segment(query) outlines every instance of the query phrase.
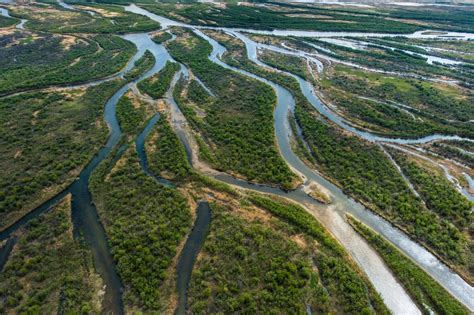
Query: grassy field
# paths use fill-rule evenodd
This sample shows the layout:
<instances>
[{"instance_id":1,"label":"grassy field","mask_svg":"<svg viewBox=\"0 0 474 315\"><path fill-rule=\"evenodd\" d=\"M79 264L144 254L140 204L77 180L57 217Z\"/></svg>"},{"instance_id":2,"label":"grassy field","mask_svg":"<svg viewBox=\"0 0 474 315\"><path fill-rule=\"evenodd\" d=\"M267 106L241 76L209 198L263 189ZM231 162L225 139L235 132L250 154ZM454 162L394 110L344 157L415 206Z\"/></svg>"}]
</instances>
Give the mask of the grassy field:
<instances>
[{"instance_id":1,"label":"grassy field","mask_svg":"<svg viewBox=\"0 0 474 315\"><path fill-rule=\"evenodd\" d=\"M77 240L73 239L70 204L71 202L69 195L50 211L32 220L25 226L16 232L17 242L6 265L0 274L0 312L4 314L46 314L59 313L70 314L101 313L101 299L102 281L99 275L95 272L91 253Z\"/></svg>"},{"instance_id":2,"label":"grassy field","mask_svg":"<svg viewBox=\"0 0 474 315\"><path fill-rule=\"evenodd\" d=\"M119 79L86 89L82 89L52 92L32 92L0 99L0 167L4 171L0 177L0 229L4 228L57 193L75 178L104 142L107 136L107 127L102 119L104 103L123 84Z\"/></svg>"},{"instance_id":3,"label":"grassy field","mask_svg":"<svg viewBox=\"0 0 474 315\"><path fill-rule=\"evenodd\" d=\"M209 61L207 57L211 50L210 45L203 40L188 31L182 30L175 41L170 42L167 46L174 58L188 65L192 70L216 96L209 101L198 104L203 111L200 115L188 116L190 121L194 121L205 140L214 159L210 161L216 168L245 177L250 180L277 185L287 188L294 187L296 179L278 153L275 143L273 125L273 109L276 101L274 92L269 86L221 67ZM185 91L177 89L175 96L181 108L188 102Z\"/></svg>"},{"instance_id":4,"label":"grassy field","mask_svg":"<svg viewBox=\"0 0 474 315\"><path fill-rule=\"evenodd\" d=\"M66 35L53 35L45 33L39 33L24 31L11 31L1 37L0 46L0 59L5 61L0 64L0 95L30 89L42 88L52 85L66 85L84 82L108 76L121 70L136 51L135 45L117 36L110 36L100 35L81 37Z\"/></svg>"}]
</instances>

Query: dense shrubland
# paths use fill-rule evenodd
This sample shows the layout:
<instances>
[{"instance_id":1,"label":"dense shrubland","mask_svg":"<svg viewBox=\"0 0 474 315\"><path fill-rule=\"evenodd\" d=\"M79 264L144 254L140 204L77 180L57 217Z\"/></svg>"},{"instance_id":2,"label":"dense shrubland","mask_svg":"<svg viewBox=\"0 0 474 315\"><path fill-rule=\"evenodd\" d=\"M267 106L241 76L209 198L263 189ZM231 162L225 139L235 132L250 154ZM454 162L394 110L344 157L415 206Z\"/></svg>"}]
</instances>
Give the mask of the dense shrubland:
<instances>
[{"instance_id":1,"label":"dense shrubland","mask_svg":"<svg viewBox=\"0 0 474 315\"><path fill-rule=\"evenodd\" d=\"M179 64L173 62L167 61L165 67L156 74L144 80L140 81L137 85L141 92L147 94L155 99L162 98L165 94L168 89L171 82L175 74L180 68Z\"/></svg>"},{"instance_id":2,"label":"dense shrubland","mask_svg":"<svg viewBox=\"0 0 474 315\"><path fill-rule=\"evenodd\" d=\"M17 19L3 16L0 15L0 28L10 27L18 23L18 21Z\"/></svg>"},{"instance_id":3,"label":"dense shrubland","mask_svg":"<svg viewBox=\"0 0 474 315\"><path fill-rule=\"evenodd\" d=\"M155 59L152 53L148 50L146 50L143 56L136 60L134 64L134 68L133 68L124 75L124 79L129 80L134 80L136 79L147 71L151 69L155 63Z\"/></svg>"},{"instance_id":4,"label":"dense shrubland","mask_svg":"<svg viewBox=\"0 0 474 315\"><path fill-rule=\"evenodd\" d=\"M319 225L316 221L301 208L255 195L252 199L269 212L283 218L279 220L266 212L251 206L248 202L243 202L237 207L215 203L211 204L213 218L210 231L193 272L189 292L189 305L191 312L198 314L212 313L288 313L303 314L309 309L314 313L346 313L350 314L371 313L388 313L381 299L364 277L340 251L339 246ZM287 218L294 217L305 218L300 220L285 222ZM325 242L323 246L314 245L321 240ZM305 231L318 231L308 236Z\"/></svg>"},{"instance_id":5,"label":"dense shrubland","mask_svg":"<svg viewBox=\"0 0 474 315\"><path fill-rule=\"evenodd\" d=\"M294 74L309 81L311 81L312 78L307 66L305 59L295 56L279 53L265 49L258 51L258 59L264 63L274 68Z\"/></svg>"},{"instance_id":6,"label":"dense shrubland","mask_svg":"<svg viewBox=\"0 0 474 315\"><path fill-rule=\"evenodd\" d=\"M409 179L417 191L425 201L428 208L455 225L461 229L468 229L472 224L472 212L474 204L457 191L455 187L444 175L440 169L433 165L429 166L419 162L411 158L406 154L391 148L390 152L404 173Z\"/></svg>"},{"instance_id":7,"label":"dense shrubland","mask_svg":"<svg viewBox=\"0 0 474 315\"><path fill-rule=\"evenodd\" d=\"M10 257L0 275L0 313L5 314L47 314L59 313L63 314L76 313L74 314L100 313L101 309L99 293L102 288L101 278L95 272L91 253L77 240L73 239L70 206L71 201L69 195L52 209L29 222L16 233L17 240Z\"/></svg>"},{"instance_id":8,"label":"dense shrubland","mask_svg":"<svg viewBox=\"0 0 474 315\"><path fill-rule=\"evenodd\" d=\"M25 26L29 29L40 31L60 33L121 33L144 32L151 31L160 28L159 23L143 16L125 11L123 7L115 5L107 5L87 3L83 9L94 11L94 16L82 10L71 10L65 9L54 3L52 4L37 4L9 6L11 16L29 20Z\"/></svg>"},{"instance_id":9,"label":"dense shrubland","mask_svg":"<svg viewBox=\"0 0 474 315\"><path fill-rule=\"evenodd\" d=\"M161 44L172 38L172 36L169 32L165 32L163 31L152 35L151 39L156 43L159 44Z\"/></svg>"},{"instance_id":10,"label":"dense shrubland","mask_svg":"<svg viewBox=\"0 0 474 315\"><path fill-rule=\"evenodd\" d=\"M275 9L259 6L244 6L227 3L225 8L218 8L208 4L198 3L177 5L164 3L142 5L146 9L159 15L191 24L198 25L229 27L267 29L297 29L327 31L365 31L382 32L409 33L418 30L420 26L400 21L387 20L382 16L374 16L369 19L353 12L340 12L333 10L305 7L305 10L288 8Z\"/></svg>"},{"instance_id":11,"label":"dense shrubland","mask_svg":"<svg viewBox=\"0 0 474 315\"><path fill-rule=\"evenodd\" d=\"M364 237L379 254L385 262L415 301L424 313L429 314L429 310L433 311L439 314L469 314L469 311L446 291L438 282L433 279L423 270L390 243L360 222L351 217L348 218L350 223L359 234Z\"/></svg>"},{"instance_id":12,"label":"dense shrubland","mask_svg":"<svg viewBox=\"0 0 474 315\"><path fill-rule=\"evenodd\" d=\"M413 108L415 113L423 118L427 118L445 124L447 119L453 119L463 122L474 116L474 109L470 105L474 97L472 91L454 86L443 84L396 77L353 69L343 66L336 66L335 71L327 78L328 82L322 82L322 87L325 88L325 83L358 95L377 98L381 100L392 101L406 105ZM461 128L461 124L454 123L454 127ZM439 116L438 120L432 116Z\"/></svg>"},{"instance_id":13,"label":"dense shrubland","mask_svg":"<svg viewBox=\"0 0 474 315\"><path fill-rule=\"evenodd\" d=\"M466 119L474 115L472 108L469 104L474 96L468 90L435 83L423 82L415 80L392 77L350 69L342 66L336 66L334 70L327 71L325 77L319 81L325 98L343 110L349 118L354 118L361 121L373 130L393 136L418 137L435 133L460 135L467 137L474 137L474 129L471 124L466 123ZM367 97L371 99L363 99L359 97Z\"/></svg>"},{"instance_id":14,"label":"dense shrubland","mask_svg":"<svg viewBox=\"0 0 474 315\"><path fill-rule=\"evenodd\" d=\"M275 102L275 94L269 86L221 67L210 61L207 57L211 51L211 46L203 40L186 30L181 30L177 39L166 44L175 59L188 65L192 70L216 96L212 101L199 104L205 113L204 117L189 117L191 107L183 110L188 119L194 123L207 141L214 159L210 161L216 168L244 176L250 180L280 185L285 188L293 188L295 178L279 154L275 146L273 123L273 109ZM176 89L175 97L181 108L186 104L186 97L181 95L185 92Z\"/></svg>"},{"instance_id":15,"label":"dense shrubland","mask_svg":"<svg viewBox=\"0 0 474 315\"><path fill-rule=\"evenodd\" d=\"M296 99L295 117L302 130L304 139L311 148L311 152L305 154L305 159L313 163L316 168L342 188L344 192L361 201L374 211L382 215L433 250L458 270L466 270L470 264L471 259L467 249L468 243L463 234L455 227L446 220L435 215L424 206L420 199L415 196L397 170L379 147L343 132L324 120L308 102L302 94L295 79L281 74L263 69L248 61L245 54L245 47L237 40L221 35L220 41L229 49L233 48L230 53L224 54L223 59L230 64L237 66L273 81L289 89ZM300 150L306 151L305 147Z\"/></svg>"},{"instance_id":16,"label":"dense shrubland","mask_svg":"<svg viewBox=\"0 0 474 315\"><path fill-rule=\"evenodd\" d=\"M185 150L182 144L177 136L174 132L169 123L166 116L162 115L156 124L153 130L146 140L146 148L150 170L155 174L173 181L174 182L181 181L187 177L193 172L187 158Z\"/></svg>"},{"instance_id":17,"label":"dense shrubland","mask_svg":"<svg viewBox=\"0 0 474 315\"><path fill-rule=\"evenodd\" d=\"M177 248L187 232L191 222L191 213L186 200L178 190L164 186L145 174L141 168L133 145L124 154L111 169L107 162L103 162L95 171L90 181L90 188L109 241L113 257L117 264L117 269L125 287L124 302L128 310L143 311L160 310L169 297L163 292L169 292L162 288L164 281L173 276L168 270L177 252Z\"/></svg>"},{"instance_id":18,"label":"dense shrubland","mask_svg":"<svg viewBox=\"0 0 474 315\"><path fill-rule=\"evenodd\" d=\"M4 61L0 65L0 94L6 94L27 89L41 88L53 85L64 85L84 82L108 76L118 72L124 67L136 50L133 44L117 36L96 35L89 38L83 38L72 36L54 35L24 32L16 32L3 37L0 43L0 59Z\"/></svg>"},{"instance_id":19,"label":"dense shrubland","mask_svg":"<svg viewBox=\"0 0 474 315\"><path fill-rule=\"evenodd\" d=\"M65 92L42 92L26 93L0 99L0 167L3 171L0 177L0 229L4 228L18 219L33 208L39 205L69 184L107 139L107 127L102 120L103 108L107 100L123 83L119 80L114 80L83 90L69 90Z\"/></svg>"},{"instance_id":20,"label":"dense shrubland","mask_svg":"<svg viewBox=\"0 0 474 315\"><path fill-rule=\"evenodd\" d=\"M398 226L406 230L408 234L425 244L453 265L463 268L468 264L469 257L466 239L461 232L446 220L432 213L422 203L420 199L415 196L396 169L378 146L363 141L357 137L345 134L330 125L323 123L315 115L311 108L296 107L296 118L302 129L304 138L311 149L311 154L318 169L338 184L345 192L361 201L371 209L382 215Z\"/></svg>"},{"instance_id":21,"label":"dense shrubland","mask_svg":"<svg viewBox=\"0 0 474 315\"><path fill-rule=\"evenodd\" d=\"M125 134L129 134L132 135L138 132L143 123L147 117L147 111L146 104L129 93L125 94L127 95L122 96L117 104L116 111L117 118L122 132Z\"/></svg>"}]
</instances>

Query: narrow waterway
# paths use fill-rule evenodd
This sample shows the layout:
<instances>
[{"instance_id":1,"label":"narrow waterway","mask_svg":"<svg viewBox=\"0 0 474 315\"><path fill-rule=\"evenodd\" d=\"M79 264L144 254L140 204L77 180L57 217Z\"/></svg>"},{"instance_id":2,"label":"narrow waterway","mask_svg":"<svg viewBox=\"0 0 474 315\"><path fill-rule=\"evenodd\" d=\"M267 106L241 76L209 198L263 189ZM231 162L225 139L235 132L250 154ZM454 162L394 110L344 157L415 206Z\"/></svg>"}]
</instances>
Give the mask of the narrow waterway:
<instances>
[{"instance_id":1,"label":"narrow waterway","mask_svg":"<svg viewBox=\"0 0 474 315\"><path fill-rule=\"evenodd\" d=\"M175 185L170 181L164 178L160 177L152 172L150 170L148 166L148 161L146 153L145 146L146 139L149 134L152 130L155 125L161 117L159 113L156 113L149 121L141 133L137 137L135 141L136 149L140 160L140 164L144 172L149 176L153 178L160 183L168 187L175 187Z\"/></svg>"},{"instance_id":2,"label":"narrow waterway","mask_svg":"<svg viewBox=\"0 0 474 315\"><path fill-rule=\"evenodd\" d=\"M0 272L2 272L3 268L5 265L10 255L13 248L17 241L17 237L11 237L13 238L9 238L1 248L0 246Z\"/></svg>"},{"instance_id":3,"label":"narrow waterway","mask_svg":"<svg viewBox=\"0 0 474 315\"><path fill-rule=\"evenodd\" d=\"M78 180L74 183L71 189L72 197L72 211L75 235L82 236L87 243L91 248L94 259L94 265L106 284L106 290L103 305L103 309L114 314L123 314L122 294L123 288L119 277L115 269L115 264L112 257L105 232L97 214L97 210L94 205L88 187L88 182L92 172L102 160L106 158L111 151L118 143L121 137L121 132L116 115L116 106L119 100L129 89L132 84L147 78L160 71L165 66L167 52L164 47L153 42L146 33L124 35L124 38L134 43L139 50L126 68L130 69L135 61L143 55L146 50L150 50L154 56L156 61L153 67L133 82L125 85L109 99L105 107L104 118L108 125L110 130L110 134L107 142L97 155L81 173Z\"/></svg>"},{"instance_id":4,"label":"narrow waterway","mask_svg":"<svg viewBox=\"0 0 474 315\"><path fill-rule=\"evenodd\" d=\"M458 32L454 32L448 31L440 33L439 31L424 30L415 32L410 34L382 33L358 32L334 32L314 31L294 30L276 29L271 31L246 28L234 28L212 27L192 25L172 20L148 11L134 4L130 4L124 8L130 12L146 16L160 23L163 28L167 28L171 26L177 26L199 28L217 29L227 31L234 31L265 35L287 36L304 37L316 37L320 38L343 37L359 37L363 38L370 37L402 37L420 39L437 39L450 37L455 38L458 40L470 40L474 39L474 33Z\"/></svg>"},{"instance_id":5,"label":"narrow waterway","mask_svg":"<svg viewBox=\"0 0 474 315\"><path fill-rule=\"evenodd\" d=\"M342 118L327 107L318 97L312 84L299 76L272 68L275 71L281 72L294 78L298 81L301 90L303 94L315 109L324 116L342 128L352 133L356 134L360 137L368 141L375 142L382 142L402 144L421 144L433 141L448 140L453 140L474 141L471 139L463 138L458 136L434 134L418 138L417 139L393 138L376 135L372 133L355 128ZM245 43L249 60L263 67L269 68L269 66L258 60L258 54L257 52L259 48L271 49L271 50L287 54L291 52L273 46L261 44L254 42L244 35L238 32L229 32Z\"/></svg>"},{"instance_id":6,"label":"narrow waterway","mask_svg":"<svg viewBox=\"0 0 474 315\"><path fill-rule=\"evenodd\" d=\"M411 309L415 314L419 311L385 265L371 247L354 232L345 219L345 214L349 213L385 237L439 282L454 296L470 309L474 311L474 289L459 276L440 261L431 253L388 222L345 195L341 189L325 179L302 162L292 151L289 138L291 133L287 116L294 104L294 100L289 91L273 83L241 70L229 66L221 62L218 57L225 51L224 47L200 32L197 28L170 20L156 15L130 4L126 9L135 13L145 15L161 23L165 27L176 25L191 28L199 35L204 38L214 47L210 59L220 65L265 82L273 87L277 93L278 102L275 114L275 130L280 152L292 169L303 175L307 180L317 182L329 191L333 200L333 205L325 206L316 203L312 199L309 203L305 194L298 190L284 195L307 206L316 216L337 238L360 265L390 308L396 313L405 313ZM249 184L226 175L222 175L217 178L245 188L276 193L275 189L258 185ZM248 47L250 41L246 40L248 58L260 64L256 57L256 53L251 55L252 47ZM372 141L381 141L394 142L390 138L376 138ZM421 142L435 140L437 136L425 137ZM414 140L401 139L400 143L409 143ZM217 28L226 32L234 32L234 30ZM316 98L311 92L313 88L308 88L305 95L308 96L308 91ZM299 81L301 87L305 82ZM370 137L377 137L369 134ZM422 34L413 34L417 36Z\"/></svg>"},{"instance_id":7,"label":"narrow waterway","mask_svg":"<svg viewBox=\"0 0 474 315\"><path fill-rule=\"evenodd\" d=\"M287 194L276 189L258 185L252 185L225 175L221 179L246 188L279 194L305 204L315 215L338 239L364 270L391 310L395 313L406 313L415 314L420 312L377 254L346 222L344 216L348 212L383 235L415 261L472 310L474 310L473 289L457 275L450 270L426 250L384 220L367 210L362 206L344 195L340 189L320 176L308 167L292 152L289 140L291 133L287 117L288 113L294 106L294 100L289 91L271 82L239 69L230 67L220 61L217 56L226 50L214 41L207 39L214 47L211 60L221 65L269 84L276 90L278 102L275 114L275 130L281 153L290 166L309 180L317 182L330 191L333 202L329 207L316 203L300 190ZM100 223L88 189L88 180L92 171L110 152L117 145L121 134L115 114L115 107L119 98L130 88L129 83L115 94L107 103L104 115L111 132L107 143L81 173L79 177L64 194L72 192L72 200L74 231L75 235L82 235L93 251L95 265L107 286L104 307L105 311L119 314L123 312L121 298L122 286L113 266L115 265L111 257L103 227ZM139 79L140 80L153 74L161 69L169 56L163 46L153 43L145 33L123 36L135 43L139 48L139 53L135 56L136 60L147 46L158 61L154 67ZM0 239L7 237L17 228L27 221L22 219L16 228L0 233ZM138 8L141 14L161 18L135 6L131 5L125 8ZM47 203L44 210L41 206L31 213L32 216L47 210ZM176 25L187 26L173 21L162 26ZM208 37L196 30L199 36Z\"/></svg>"},{"instance_id":8,"label":"narrow waterway","mask_svg":"<svg viewBox=\"0 0 474 315\"><path fill-rule=\"evenodd\" d=\"M182 315L186 314L187 306L188 289L194 265L199 252L204 242L208 232L211 221L211 210L208 202L200 201L197 208L197 214L193 228L188 237L182 251L177 267L177 279L178 305L175 312L176 315Z\"/></svg>"},{"instance_id":9,"label":"narrow waterway","mask_svg":"<svg viewBox=\"0 0 474 315\"><path fill-rule=\"evenodd\" d=\"M426 59L426 63L430 64L439 63L447 65L461 65L466 63L461 61L460 61L426 54L396 47L388 46L384 44L373 43L371 42L348 40L350 39L328 38L322 39L322 41L344 47L357 50L367 50L368 46L374 46L393 51L401 51L409 55L414 56L420 56Z\"/></svg>"},{"instance_id":10,"label":"narrow waterway","mask_svg":"<svg viewBox=\"0 0 474 315\"><path fill-rule=\"evenodd\" d=\"M340 242L366 273L376 289L382 296L389 309L396 314L406 313L413 314L421 314L416 305L411 299L389 270L375 251L352 229L345 219L346 210L334 211L335 204L328 208L307 197L301 198L291 193L284 196L306 205L313 213ZM206 40L212 45L213 50L210 56L210 60L221 66L258 80L271 86L277 94L277 103L275 114L274 128L280 152L291 168L308 179L323 184L320 177L305 165L292 150L290 142L291 130L288 119L288 115L295 105L294 99L290 92L279 85L250 73L227 65L218 58L227 50L214 40L198 30L193 31ZM221 174L218 178L232 184L240 186L243 182ZM258 190L263 186L255 185L244 186Z\"/></svg>"},{"instance_id":11,"label":"narrow waterway","mask_svg":"<svg viewBox=\"0 0 474 315\"><path fill-rule=\"evenodd\" d=\"M8 238L19 228L32 219L48 210L70 192L72 196L72 219L74 236L84 240L91 250L95 267L105 283L105 293L102 305L104 313L117 314L123 314L122 294L123 288L120 278L117 273L108 243L106 234L99 218L88 187L88 182L91 174L99 164L106 158L119 142L121 137L121 132L116 115L116 106L119 100L130 88L132 84L147 78L160 71L164 66L169 55L164 47L153 42L146 33L124 35L124 38L134 43L137 47L137 53L128 64L125 71L132 68L135 60L139 59L147 49L151 51L157 61L151 69L132 82L128 83L118 90L107 102L104 109L104 119L109 127L110 133L106 143L82 171L78 177L68 188L27 214L14 224L0 233L0 241Z\"/></svg>"},{"instance_id":12,"label":"narrow waterway","mask_svg":"<svg viewBox=\"0 0 474 315\"><path fill-rule=\"evenodd\" d=\"M434 278L438 281L454 296L467 306L470 310L474 310L474 289L458 275L441 262L432 254L423 247L412 240L398 229L385 220L371 212L351 198L346 197L340 189L310 169L296 157L292 151L288 141L281 141L281 137L286 136L280 132L283 129L289 130L288 125L282 122L276 124L277 138L282 154L287 162L294 168L299 170L308 179L316 182L329 190L333 198L333 205L339 214L349 213L382 235L390 241L419 265ZM268 66L260 62L256 57L256 53L248 41L245 41L247 48L248 58L257 63L268 68ZM284 113L279 114L277 106L276 114L276 121L281 120L286 120L287 109ZM300 85L302 88L307 84L301 85L301 78ZM305 95L309 94L307 89ZM401 143L407 143L402 140Z\"/></svg>"},{"instance_id":13,"label":"narrow waterway","mask_svg":"<svg viewBox=\"0 0 474 315\"><path fill-rule=\"evenodd\" d=\"M360 130L352 126L341 117L333 112L320 101L312 84L300 77L290 73L284 72L286 74L293 77L297 80L304 95L315 108L323 115L342 128L356 134L366 140L373 142L383 142L403 144L419 144L443 140L453 140L474 141L474 140L460 137L455 135L445 135L435 134L415 139L407 139L386 137ZM210 29L219 30L233 35L245 43L247 49L248 57L254 62L261 66L269 68L268 66L260 62L257 57L257 49L260 48L268 49L285 54L295 55L306 58L311 58L306 53L299 51L292 51L270 45L257 43L251 40L242 33L261 33L251 29L239 29L216 27L201 27L189 25L162 17L145 10L133 4L125 7L127 11L146 16L160 23L163 28L174 26L178 26L190 28L197 30L202 29ZM399 36L410 38L436 38L436 35L423 35L423 32L416 32L412 34L399 34ZM316 32L317 35L311 35L311 37L334 37L332 32ZM357 37L357 33L337 33L339 37L345 36ZM382 34L360 33L366 35L363 37L370 37L373 35L391 35L389 34ZM293 31L287 31L289 32L286 36L291 36ZM460 36L465 33L459 33ZM470 34L473 38L474 34ZM283 72L276 69L273 70Z\"/></svg>"},{"instance_id":14,"label":"narrow waterway","mask_svg":"<svg viewBox=\"0 0 474 315\"><path fill-rule=\"evenodd\" d=\"M9 14L8 10L4 8L0 7L0 15L3 16L7 17L11 17Z\"/></svg>"}]
</instances>

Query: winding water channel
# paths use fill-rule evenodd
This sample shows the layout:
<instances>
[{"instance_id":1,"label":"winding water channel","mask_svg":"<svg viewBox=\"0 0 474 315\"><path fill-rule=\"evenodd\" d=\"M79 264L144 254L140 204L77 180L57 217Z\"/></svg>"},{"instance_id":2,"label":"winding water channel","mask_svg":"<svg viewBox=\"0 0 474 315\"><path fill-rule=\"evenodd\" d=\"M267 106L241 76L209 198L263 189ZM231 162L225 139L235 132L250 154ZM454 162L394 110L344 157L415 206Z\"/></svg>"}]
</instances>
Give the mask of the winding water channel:
<instances>
[{"instance_id":1,"label":"winding water channel","mask_svg":"<svg viewBox=\"0 0 474 315\"><path fill-rule=\"evenodd\" d=\"M159 22L165 27L176 25L190 28L210 43L214 49L209 59L220 65L271 85L278 97L274 124L279 150L290 167L309 181L316 182L328 190L332 199L332 204L328 206L317 203L300 189L287 193L275 188L259 185L254 185L227 175L215 175L217 179L245 188L278 195L292 199L306 206L331 233L336 237L367 275L390 309L396 314L416 314L420 311L377 254L349 225L344 218L347 213L352 215L382 235L396 246L439 282L454 296L474 312L474 289L433 255L385 220L366 209L360 204L343 194L342 190L321 176L301 161L292 150L290 144L291 130L288 120L288 116L295 104L294 98L288 90L272 82L242 70L227 65L218 58L226 49L201 32L198 28L169 20L151 13L134 5L128 5L125 10L147 16ZM30 219L47 210L68 193L72 193L72 212L75 236L82 236L91 247L96 268L104 280L106 287L104 302L104 310L116 314L124 313L121 299L122 285L109 250L105 233L99 219L88 188L88 181L91 173L119 142L121 133L115 113L116 104L122 95L130 88L132 83L128 83L113 95L105 106L104 117L110 129L110 135L106 143L81 173L74 183L55 197L31 212L9 228L0 233L0 240L8 239L20 227ZM400 143L422 143L434 140L461 138L436 135L414 140L384 138L360 131L350 126L321 103L317 97L312 86L303 79L296 77L304 94L317 110L343 128L357 134L370 141ZM151 41L148 34L130 34L123 37L138 46L138 52L130 62L127 69L148 49L155 55L156 64L136 81L146 78L158 72L170 58L165 48ZM217 28L224 31L233 33L245 42L249 59L262 66L268 67L257 59L256 49L258 44L250 40L235 29ZM321 32L283 31L266 32L254 30L244 30L256 33L282 35L307 36L321 36ZM327 37L342 36L381 36L385 34L322 33ZM192 156L186 133L182 131L177 133L186 146L188 155ZM147 126L151 131L156 115ZM180 111L173 100L172 111ZM462 34L468 38L474 38L474 34ZM144 130L143 140L146 136L148 130ZM137 150L141 150L142 146L137 144ZM421 33L415 38L424 38Z\"/></svg>"},{"instance_id":2,"label":"winding water channel","mask_svg":"<svg viewBox=\"0 0 474 315\"><path fill-rule=\"evenodd\" d=\"M137 46L137 52L129 62L125 71L127 71L133 67L134 62L144 54L146 50L150 50L156 59L155 65L148 71L132 82L128 83L121 88L107 101L104 111L104 118L110 130L110 134L106 143L84 169L73 183L63 191L26 215L16 223L0 233L0 240L10 239L11 235L31 219L47 211L66 195L70 193L72 197L72 218L75 237L79 237L87 243L91 249L96 270L101 276L106 286L103 304L103 309L106 313L123 314L122 294L123 288L121 281L116 271L104 229L100 221L88 187L88 182L91 174L101 161L105 159L117 145L121 137L121 131L116 116L116 106L119 100L130 88L134 83L149 77L158 72L163 68L169 55L164 47L153 42L145 32L138 34L129 34L122 37L132 42Z\"/></svg>"},{"instance_id":3,"label":"winding water channel","mask_svg":"<svg viewBox=\"0 0 474 315\"><path fill-rule=\"evenodd\" d=\"M278 98L277 107L275 111L275 130L280 152L292 169L303 175L307 180L316 182L324 187L330 192L333 202L329 207L316 203L303 192L299 190L289 193L285 193L277 189L259 185L253 185L226 175L218 175L216 178L241 187L285 196L306 205L326 227L332 232L359 264L366 273L391 310L398 314L412 310L414 314L419 311L403 289L397 282L376 253L352 229L345 220L344 216L348 213L365 223L390 241L445 287L449 292L467 306L470 310L474 310L474 289L459 276L451 270L423 247L412 240L408 236L343 193L341 189L325 179L307 166L297 157L291 149L289 137L291 133L287 117L289 111L294 105L294 100L290 92L278 85L237 68L229 67L218 58L226 49L204 34L196 27L177 22L161 17L133 5L125 8L132 12L145 15L162 23L163 27L178 26L191 28L200 36L207 40L214 47L210 58L213 62L264 82L272 86L276 91ZM396 139L380 137L353 129L328 110L317 98L311 85L301 78L297 78L304 94L317 110L321 110L323 114L344 128L355 132L372 141L391 142L402 144L411 143L423 143L434 140L450 139L459 137L435 135L416 140ZM257 60L256 51L256 44L234 29L216 28L225 32L233 33L245 42L249 59L262 66L269 67Z\"/></svg>"},{"instance_id":4,"label":"winding water channel","mask_svg":"<svg viewBox=\"0 0 474 315\"><path fill-rule=\"evenodd\" d=\"M199 201L196 213L197 213L193 228L188 237L182 251L177 267L177 289L179 297L178 302L178 306L175 312L176 315L182 315L186 314L187 306L187 292L189 285L194 264L198 254L207 234L211 220L211 210L208 202Z\"/></svg>"}]
</instances>

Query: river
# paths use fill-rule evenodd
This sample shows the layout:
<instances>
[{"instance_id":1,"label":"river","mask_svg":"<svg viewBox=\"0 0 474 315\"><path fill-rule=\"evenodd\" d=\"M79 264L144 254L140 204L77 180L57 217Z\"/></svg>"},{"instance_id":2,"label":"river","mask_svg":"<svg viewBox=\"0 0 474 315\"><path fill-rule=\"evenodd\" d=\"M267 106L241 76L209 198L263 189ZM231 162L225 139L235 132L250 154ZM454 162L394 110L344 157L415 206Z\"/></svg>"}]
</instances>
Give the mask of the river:
<instances>
[{"instance_id":1,"label":"river","mask_svg":"<svg viewBox=\"0 0 474 315\"><path fill-rule=\"evenodd\" d=\"M280 152L292 169L304 175L306 179L316 182L324 187L330 192L333 202L329 207L321 205L307 199L298 191L288 194L281 194L307 205L311 202L310 207L316 216L336 237L361 266L391 309L398 313L403 312L414 307L413 303L396 281L375 252L353 231L344 218L345 214L349 213L385 237L439 282L454 296L470 309L474 311L474 289L454 272L423 247L412 240L405 234L385 220L371 212L361 205L345 195L339 188L322 177L302 162L293 152L289 143L289 136L291 132L287 118L288 112L294 104L294 100L290 93L282 87L246 72L229 66L221 62L218 57L224 52L225 48L203 34L196 27L173 21L153 14L134 5L125 7L129 11L147 16L161 23L164 27L179 26L191 28L199 35L207 40L213 47L213 51L210 57L212 61L248 76L262 80L274 88L278 97L278 103L275 112L275 130ZM383 141L399 143L422 143L438 139L444 139L445 136L434 135L419 139L395 139L379 137L366 132L366 136L373 141ZM220 176L219 179L247 188L276 193L274 189L245 183L227 176ZM315 95L312 87L304 88L308 83L300 78L299 82L305 95L317 109L318 100ZM257 44L245 39L249 59L260 64L253 49ZM216 28L223 31L245 36L233 29ZM327 111L327 115L344 126L337 116Z\"/></svg>"},{"instance_id":2,"label":"river","mask_svg":"<svg viewBox=\"0 0 474 315\"><path fill-rule=\"evenodd\" d=\"M351 214L384 236L411 258L436 279L452 294L472 310L474 310L474 289L425 249L386 221L366 209L358 203L344 195L340 189L326 180L302 162L292 151L289 140L291 135L287 114L294 106L294 99L289 91L278 85L249 73L226 65L217 58L225 51L223 47L191 26L165 19L135 6L131 5L125 8L129 11L145 15L162 23L164 27L178 25L193 28L197 34L209 41L213 47L213 52L210 57L213 62L264 82L273 87L277 93L278 101L275 113L275 130L280 152L290 166L308 180L319 183L330 192L333 202L329 207L315 202L299 189L288 194L273 188L250 184L234 179L229 176L216 176L217 178L245 188L273 193L287 197L302 203L331 231L365 272L385 301L388 307L395 313L419 313L418 309L376 253L347 223L344 217L346 213ZM120 89L106 104L104 116L110 130L110 135L106 144L80 174L79 178L64 192L72 192L74 235L84 235L86 242L90 244L93 252L95 265L107 285L104 310L119 313L123 312L121 298L122 286L115 270L103 228L98 219L97 212L92 202L87 183L91 173L118 143L121 133L115 114L115 108L119 99L130 87L130 83ZM140 77L137 81L150 76L161 69L169 56L163 46L153 43L147 34L131 34L123 37L136 44L139 49L133 60L137 60L147 48L153 53L157 61L152 69ZM6 238L29 218L24 217L14 229L9 229L0 234L0 239ZM45 210L43 205L29 214L30 217ZM257 59L250 55L251 50L247 46L250 59L258 63ZM232 28L221 30L235 32ZM306 93L312 93L312 89L308 89ZM252 45L248 40L245 45ZM294 31L288 31L292 36ZM373 141L386 141L377 139Z\"/></svg>"},{"instance_id":3,"label":"river","mask_svg":"<svg viewBox=\"0 0 474 315\"><path fill-rule=\"evenodd\" d=\"M75 236L84 240L92 252L95 267L106 285L103 306L104 313L123 314L122 294L123 286L115 268L115 264L112 257L105 232L98 215L88 187L88 182L91 174L95 169L110 153L118 144L122 134L116 116L116 106L119 100L130 88L134 83L147 78L160 71L164 66L169 55L164 47L153 42L147 33L123 35L124 38L134 43L137 47L137 52L126 67L126 71L132 68L135 61L141 57L147 49L151 51L155 58L156 62L152 68L137 79L123 86L107 101L104 111L104 119L109 127L110 133L106 143L83 170L75 181L63 191L26 215L16 223L0 233L0 240L8 239L18 229L31 219L47 211L66 195L71 192L72 198L72 213L73 231Z\"/></svg>"},{"instance_id":4,"label":"river","mask_svg":"<svg viewBox=\"0 0 474 315\"><path fill-rule=\"evenodd\" d=\"M211 221L211 210L208 202L204 201L198 202L196 219L192 230L190 233L182 250L179 261L177 265L177 289L179 298L178 301L178 306L175 312L176 315L182 315L186 314L187 306L187 293L189 285L194 264L208 232Z\"/></svg>"}]
</instances>

